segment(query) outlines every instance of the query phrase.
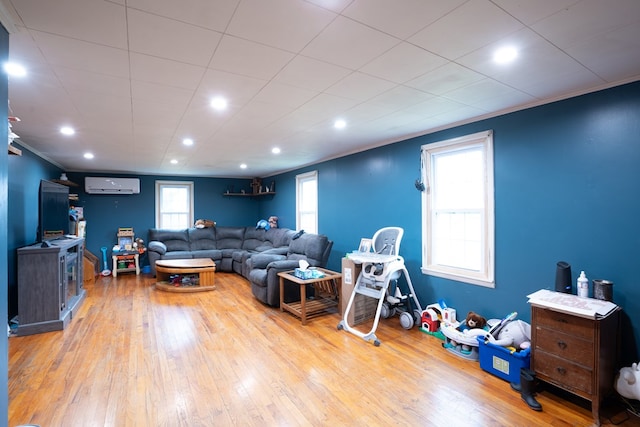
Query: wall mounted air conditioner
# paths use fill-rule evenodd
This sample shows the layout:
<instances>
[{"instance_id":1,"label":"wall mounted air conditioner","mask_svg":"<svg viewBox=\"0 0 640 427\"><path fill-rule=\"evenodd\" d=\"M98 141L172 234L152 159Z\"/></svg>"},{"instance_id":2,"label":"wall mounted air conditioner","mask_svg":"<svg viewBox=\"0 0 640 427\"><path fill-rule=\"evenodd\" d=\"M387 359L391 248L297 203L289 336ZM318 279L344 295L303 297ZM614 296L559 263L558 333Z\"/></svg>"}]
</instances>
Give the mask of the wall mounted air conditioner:
<instances>
[{"instance_id":1,"label":"wall mounted air conditioner","mask_svg":"<svg viewBox=\"0 0 640 427\"><path fill-rule=\"evenodd\" d=\"M89 194L140 194L140 182L138 178L120 178L98 177L85 177L85 192Z\"/></svg>"}]
</instances>

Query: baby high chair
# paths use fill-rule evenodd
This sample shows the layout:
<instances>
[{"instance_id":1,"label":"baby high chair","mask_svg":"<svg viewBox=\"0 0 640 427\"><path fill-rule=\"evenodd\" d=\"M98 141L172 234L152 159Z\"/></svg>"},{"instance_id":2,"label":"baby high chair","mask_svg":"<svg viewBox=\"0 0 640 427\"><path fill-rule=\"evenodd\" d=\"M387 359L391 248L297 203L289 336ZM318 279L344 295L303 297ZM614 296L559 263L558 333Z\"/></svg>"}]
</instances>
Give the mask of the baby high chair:
<instances>
[{"instance_id":1,"label":"baby high chair","mask_svg":"<svg viewBox=\"0 0 640 427\"><path fill-rule=\"evenodd\" d=\"M406 329L410 329L420 321L422 309L417 298L409 275L404 264L404 259L398 255L400 244L403 234L403 229L399 227L386 227L376 231L372 239L373 252L352 252L348 257L356 263L362 264L362 270L355 285L341 322L337 325L339 330L343 329L379 346L380 342L375 334L379 321L380 316L386 318L398 313L401 325ZM364 333L350 326L347 319L355 298L358 294L379 300L371 331ZM397 282L403 272L409 289L409 294L402 294ZM414 305L412 314L411 307L412 301Z\"/></svg>"}]
</instances>

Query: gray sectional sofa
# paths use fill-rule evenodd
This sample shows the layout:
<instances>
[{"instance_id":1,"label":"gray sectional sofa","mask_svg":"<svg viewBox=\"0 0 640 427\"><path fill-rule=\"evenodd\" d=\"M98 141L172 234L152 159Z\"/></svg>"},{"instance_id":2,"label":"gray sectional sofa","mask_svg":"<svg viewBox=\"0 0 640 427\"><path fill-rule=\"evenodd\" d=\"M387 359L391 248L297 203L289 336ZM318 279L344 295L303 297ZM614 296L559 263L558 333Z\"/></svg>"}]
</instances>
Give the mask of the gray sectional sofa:
<instances>
[{"instance_id":1,"label":"gray sectional sofa","mask_svg":"<svg viewBox=\"0 0 640 427\"><path fill-rule=\"evenodd\" d=\"M300 235L296 231L284 228L257 229L256 227L219 227L209 228L194 228L175 230L149 229L147 246L151 272L155 276L156 272L155 261L163 259L209 258L215 262L217 271L238 273L250 281L254 296L264 303L277 307L279 303L279 281L276 272L294 269L301 258L307 260L311 266L326 267L333 243L326 236L306 233ZM300 295L287 294L287 301ZM250 260L260 254L255 263ZM295 293L296 287L288 287Z\"/></svg>"}]
</instances>

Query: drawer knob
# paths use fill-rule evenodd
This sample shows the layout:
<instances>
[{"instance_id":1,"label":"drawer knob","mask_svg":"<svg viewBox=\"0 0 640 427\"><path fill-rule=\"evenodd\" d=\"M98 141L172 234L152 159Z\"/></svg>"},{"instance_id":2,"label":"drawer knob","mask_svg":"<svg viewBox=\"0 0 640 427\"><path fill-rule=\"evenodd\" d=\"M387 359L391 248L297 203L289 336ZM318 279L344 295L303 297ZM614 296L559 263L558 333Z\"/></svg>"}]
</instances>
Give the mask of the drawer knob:
<instances>
[{"instance_id":1,"label":"drawer knob","mask_svg":"<svg viewBox=\"0 0 640 427\"><path fill-rule=\"evenodd\" d=\"M557 344L559 348L563 350L566 349L567 345L564 341L558 341Z\"/></svg>"},{"instance_id":2,"label":"drawer knob","mask_svg":"<svg viewBox=\"0 0 640 427\"><path fill-rule=\"evenodd\" d=\"M556 369L558 373L562 374L560 375L565 375L566 373L566 369L562 367L557 367Z\"/></svg>"}]
</instances>

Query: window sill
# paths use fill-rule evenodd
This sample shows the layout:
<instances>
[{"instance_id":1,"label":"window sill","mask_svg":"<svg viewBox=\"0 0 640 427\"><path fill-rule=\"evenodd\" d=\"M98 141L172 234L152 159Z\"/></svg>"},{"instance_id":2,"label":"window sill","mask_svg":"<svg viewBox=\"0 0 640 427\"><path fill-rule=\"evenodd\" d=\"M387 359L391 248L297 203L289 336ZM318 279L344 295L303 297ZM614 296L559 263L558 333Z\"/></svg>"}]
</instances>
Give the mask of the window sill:
<instances>
[{"instance_id":1,"label":"window sill","mask_svg":"<svg viewBox=\"0 0 640 427\"><path fill-rule=\"evenodd\" d=\"M465 283L489 288L495 288L495 280L489 279L485 279L457 274L450 273L432 269L421 267L421 272L426 275L429 275L446 279Z\"/></svg>"}]
</instances>

